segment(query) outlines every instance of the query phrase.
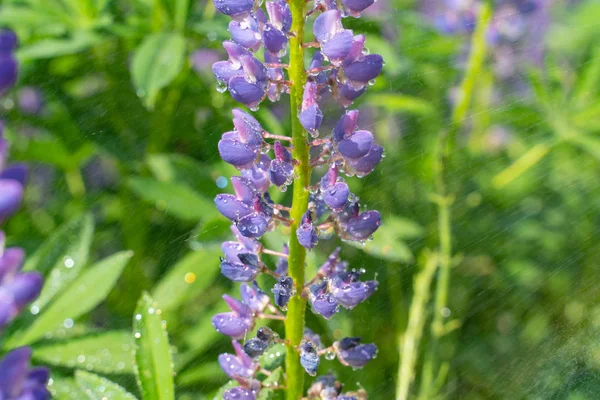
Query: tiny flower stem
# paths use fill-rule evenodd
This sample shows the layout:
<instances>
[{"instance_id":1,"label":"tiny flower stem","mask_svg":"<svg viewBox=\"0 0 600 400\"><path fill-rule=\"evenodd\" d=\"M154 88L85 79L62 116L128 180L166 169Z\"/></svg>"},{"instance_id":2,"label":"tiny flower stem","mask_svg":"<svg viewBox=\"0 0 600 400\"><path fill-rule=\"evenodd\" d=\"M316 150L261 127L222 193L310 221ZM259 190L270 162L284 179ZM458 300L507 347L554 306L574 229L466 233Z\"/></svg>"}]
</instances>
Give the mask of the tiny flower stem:
<instances>
[{"instance_id":1,"label":"tiny flower stem","mask_svg":"<svg viewBox=\"0 0 600 400\"><path fill-rule=\"evenodd\" d=\"M315 41L311 41L313 42L308 42L303 44L302 47L305 48L319 48L320 46L319 42Z\"/></svg>"},{"instance_id":2,"label":"tiny flower stem","mask_svg":"<svg viewBox=\"0 0 600 400\"><path fill-rule=\"evenodd\" d=\"M272 218L275 219L276 219L281 222L287 226L289 226L293 225L294 221L293 219L289 219L277 214L273 214Z\"/></svg>"},{"instance_id":3,"label":"tiny flower stem","mask_svg":"<svg viewBox=\"0 0 600 400\"><path fill-rule=\"evenodd\" d=\"M261 272L265 273L272 276L276 279L279 279L280 277L280 275L270 269L265 266L262 267Z\"/></svg>"},{"instance_id":4,"label":"tiny flower stem","mask_svg":"<svg viewBox=\"0 0 600 400\"><path fill-rule=\"evenodd\" d=\"M286 258L290 257L289 256L289 255L284 253L262 248L261 251L262 253L276 256Z\"/></svg>"},{"instance_id":5,"label":"tiny flower stem","mask_svg":"<svg viewBox=\"0 0 600 400\"><path fill-rule=\"evenodd\" d=\"M270 83L273 84L279 84L284 85L290 87L293 85L293 82L289 80L270 80Z\"/></svg>"},{"instance_id":6,"label":"tiny flower stem","mask_svg":"<svg viewBox=\"0 0 600 400\"><path fill-rule=\"evenodd\" d=\"M272 204L271 206L275 209L283 211L290 212L292 208L278 204Z\"/></svg>"},{"instance_id":7,"label":"tiny flower stem","mask_svg":"<svg viewBox=\"0 0 600 400\"><path fill-rule=\"evenodd\" d=\"M272 373L269 371L263 368L262 368L258 371L261 373L267 376L271 376Z\"/></svg>"},{"instance_id":8,"label":"tiny flower stem","mask_svg":"<svg viewBox=\"0 0 600 400\"><path fill-rule=\"evenodd\" d=\"M327 66L309 69L307 72L309 75L318 74L318 73L326 71L335 69L336 67L333 65L327 65Z\"/></svg>"},{"instance_id":9,"label":"tiny flower stem","mask_svg":"<svg viewBox=\"0 0 600 400\"><path fill-rule=\"evenodd\" d=\"M287 136L281 135L272 134L267 132L263 132L263 137L266 139L271 139L287 141L291 142L292 140L292 138Z\"/></svg>"},{"instance_id":10,"label":"tiny flower stem","mask_svg":"<svg viewBox=\"0 0 600 400\"><path fill-rule=\"evenodd\" d=\"M285 69L289 68L289 66L288 64L278 63L265 63L264 65L268 68L285 68Z\"/></svg>"},{"instance_id":11,"label":"tiny flower stem","mask_svg":"<svg viewBox=\"0 0 600 400\"><path fill-rule=\"evenodd\" d=\"M321 230L325 230L336 227L335 226L335 222L328 222L321 224L317 226L317 229L321 231Z\"/></svg>"},{"instance_id":12,"label":"tiny flower stem","mask_svg":"<svg viewBox=\"0 0 600 400\"><path fill-rule=\"evenodd\" d=\"M282 315L276 315L259 313L259 314L255 315L259 318L264 319L276 320L285 321L286 319L286 317Z\"/></svg>"},{"instance_id":13,"label":"tiny flower stem","mask_svg":"<svg viewBox=\"0 0 600 400\"><path fill-rule=\"evenodd\" d=\"M311 142L310 145L312 147L320 146L324 144L328 144L331 143L331 139L329 138L322 138L320 139L316 139Z\"/></svg>"},{"instance_id":14,"label":"tiny flower stem","mask_svg":"<svg viewBox=\"0 0 600 400\"><path fill-rule=\"evenodd\" d=\"M322 159L320 160L311 161L310 166L312 168L324 165L329 163L331 161L327 159L327 160Z\"/></svg>"},{"instance_id":15,"label":"tiny flower stem","mask_svg":"<svg viewBox=\"0 0 600 400\"><path fill-rule=\"evenodd\" d=\"M290 216L293 220L290 231L288 270L289 275L294 281L295 287L300 288L304 286L305 280L305 269L306 249L299 244L296 233L299 223L308 206L310 192L306 190L310 183L309 148L307 140L308 135L300 122L298 115L303 95L303 87L306 80L306 74L304 62L304 48L303 44L306 15L306 0L289 0L290 8L292 15L292 24L291 31L297 34L290 38L289 79L294 83L290 88L290 109L292 140L293 147L292 152L293 158L299 161L294 167L297 178L294 180L292 206ZM298 400L303 396L305 372L300 363L299 353L293 350L300 344L303 337L305 322L306 300L300 296L301 291L296 291L289 301L285 327L286 339L288 340L286 356L286 400Z\"/></svg>"}]
</instances>

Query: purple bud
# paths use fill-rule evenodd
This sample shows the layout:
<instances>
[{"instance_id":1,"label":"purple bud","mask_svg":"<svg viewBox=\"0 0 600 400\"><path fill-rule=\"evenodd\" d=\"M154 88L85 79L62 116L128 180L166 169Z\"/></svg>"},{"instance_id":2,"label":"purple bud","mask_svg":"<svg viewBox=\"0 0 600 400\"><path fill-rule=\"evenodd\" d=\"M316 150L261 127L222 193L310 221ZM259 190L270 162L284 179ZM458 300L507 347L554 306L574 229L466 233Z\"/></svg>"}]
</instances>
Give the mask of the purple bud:
<instances>
[{"instance_id":1,"label":"purple bud","mask_svg":"<svg viewBox=\"0 0 600 400\"><path fill-rule=\"evenodd\" d=\"M212 65L212 70L215 77L219 82L226 83L232 78L236 76L243 76L243 70L241 69L241 65L237 67L234 67L231 62L227 61L218 61Z\"/></svg>"},{"instance_id":2,"label":"purple bud","mask_svg":"<svg viewBox=\"0 0 600 400\"><path fill-rule=\"evenodd\" d=\"M365 300L374 292L378 285L377 281L358 282L354 282L346 284L336 281L332 288L332 293L339 304L348 309L352 309Z\"/></svg>"},{"instance_id":3,"label":"purple bud","mask_svg":"<svg viewBox=\"0 0 600 400\"><path fill-rule=\"evenodd\" d=\"M319 349L323 348L324 347L321 339L320 336L313 331L309 328L305 327L303 334L303 339L307 341L311 342Z\"/></svg>"},{"instance_id":4,"label":"purple bud","mask_svg":"<svg viewBox=\"0 0 600 400\"><path fill-rule=\"evenodd\" d=\"M259 105L266 93L266 83L256 83L248 82L244 77L238 76L230 79L228 85L229 90L233 99L253 109Z\"/></svg>"},{"instance_id":5,"label":"purple bud","mask_svg":"<svg viewBox=\"0 0 600 400\"><path fill-rule=\"evenodd\" d=\"M247 250L240 242L227 241L222 244L221 248L225 256L225 259L230 262L240 262L239 257L238 259L238 254L242 252L247 252Z\"/></svg>"},{"instance_id":6,"label":"purple bud","mask_svg":"<svg viewBox=\"0 0 600 400\"><path fill-rule=\"evenodd\" d=\"M233 221L235 221L252 213L252 208L249 204L237 199L235 195L227 194L218 194L215 198L215 204L219 212L227 218Z\"/></svg>"},{"instance_id":7,"label":"purple bud","mask_svg":"<svg viewBox=\"0 0 600 400\"><path fill-rule=\"evenodd\" d=\"M17 36L12 30L4 29L0 31L0 56L8 55L16 49L17 45Z\"/></svg>"},{"instance_id":8,"label":"purple bud","mask_svg":"<svg viewBox=\"0 0 600 400\"><path fill-rule=\"evenodd\" d=\"M302 219L300 227L297 229L296 233L298 241L302 246L308 249L314 248L317 244L318 240L318 233L316 228L312 222L312 219L310 210L307 210Z\"/></svg>"},{"instance_id":9,"label":"purple bud","mask_svg":"<svg viewBox=\"0 0 600 400\"><path fill-rule=\"evenodd\" d=\"M23 263L25 254L23 249L15 247L11 248L4 249L4 234L0 231L2 235L0 242L0 285L3 279L7 277L13 277L20 269Z\"/></svg>"},{"instance_id":10,"label":"purple bud","mask_svg":"<svg viewBox=\"0 0 600 400\"><path fill-rule=\"evenodd\" d=\"M308 374L312 376L316 375L320 362L320 358L316 347L313 343L309 341L303 340L300 344L299 348L300 352L300 362L303 367Z\"/></svg>"},{"instance_id":11,"label":"purple bud","mask_svg":"<svg viewBox=\"0 0 600 400\"><path fill-rule=\"evenodd\" d=\"M246 49L238 44L232 41L228 40L223 42L222 44L228 55L229 61L232 65L232 67L236 68L241 68L242 66L241 58L244 56L250 56L250 52Z\"/></svg>"},{"instance_id":12,"label":"purple bud","mask_svg":"<svg viewBox=\"0 0 600 400\"><path fill-rule=\"evenodd\" d=\"M357 128L358 110L350 110L345 112L342 116L338 121L332 132L332 136L334 141L338 142L344 139L349 139L356 129Z\"/></svg>"},{"instance_id":13,"label":"purple bud","mask_svg":"<svg viewBox=\"0 0 600 400\"><path fill-rule=\"evenodd\" d=\"M242 171L242 176L243 176L251 181L253 185L259 192L264 193L269 189L270 183L268 172L271 162L268 156L263 154L259 159L257 163L250 168Z\"/></svg>"},{"instance_id":14,"label":"purple bud","mask_svg":"<svg viewBox=\"0 0 600 400\"><path fill-rule=\"evenodd\" d=\"M257 238L262 236L266 232L268 225L268 221L267 216L263 213L258 212L254 212L243 217L239 219L237 223L237 227L241 234L246 237L251 238Z\"/></svg>"},{"instance_id":15,"label":"purple bud","mask_svg":"<svg viewBox=\"0 0 600 400\"><path fill-rule=\"evenodd\" d=\"M226 353L219 355L218 360L220 365L223 370L230 378L241 377L250 378L254 375L257 365L253 363L252 359L245 354L241 345L236 341L232 341L232 344L236 352L236 355Z\"/></svg>"},{"instance_id":16,"label":"purple bud","mask_svg":"<svg viewBox=\"0 0 600 400\"><path fill-rule=\"evenodd\" d=\"M383 148L378 145L373 145L370 150L368 154L361 158L356 160L348 159L348 164L359 176L363 176L368 174L373 171L375 167L379 164L383 157Z\"/></svg>"},{"instance_id":17,"label":"purple bud","mask_svg":"<svg viewBox=\"0 0 600 400\"><path fill-rule=\"evenodd\" d=\"M342 84L338 84L337 89L335 93L337 99L343 107L348 107L359 97L366 91L366 86L364 86L360 89L356 90L346 83Z\"/></svg>"},{"instance_id":18,"label":"purple bud","mask_svg":"<svg viewBox=\"0 0 600 400\"><path fill-rule=\"evenodd\" d=\"M213 0L216 9L220 12L226 15L231 16L237 16L251 12L253 8L254 4L254 0Z\"/></svg>"},{"instance_id":19,"label":"purple bud","mask_svg":"<svg viewBox=\"0 0 600 400\"><path fill-rule=\"evenodd\" d=\"M255 312L263 312L269 303L270 301L269 296L264 292L260 288L255 280L251 286L246 284L242 284L240 288L242 302L246 304L249 307Z\"/></svg>"},{"instance_id":20,"label":"purple bud","mask_svg":"<svg viewBox=\"0 0 600 400\"><path fill-rule=\"evenodd\" d=\"M344 30L341 20L341 12L337 10L330 10L323 13L316 18L314 22L313 28L313 32L316 40L320 43L325 42L331 38Z\"/></svg>"},{"instance_id":21,"label":"purple bud","mask_svg":"<svg viewBox=\"0 0 600 400\"><path fill-rule=\"evenodd\" d=\"M268 78L267 73L267 69L261 61L249 54L240 56L240 61L245 74L245 77L248 82L261 84L266 86Z\"/></svg>"},{"instance_id":22,"label":"purple bud","mask_svg":"<svg viewBox=\"0 0 600 400\"><path fill-rule=\"evenodd\" d=\"M251 204L257 195L256 191L250 180L243 177L235 176L231 178L231 182L237 199L247 204Z\"/></svg>"},{"instance_id":23,"label":"purple bud","mask_svg":"<svg viewBox=\"0 0 600 400\"><path fill-rule=\"evenodd\" d=\"M353 37L350 51L347 57L343 61L343 66L347 66L360 59L364 57L363 50L364 50L364 46L366 39L365 35L357 35Z\"/></svg>"},{"instance_id":24,"label":"purple bud","mask_svg":"<svg viewBox=\"0 0 600 400\"><path fill-rule=\"evenodd\" d=\"M256 52L260 47L261 43L261 36L259 30L258 22L255 16L250 14L239 20L232 20L229 24L229 30L234 41L245 48Z\"/></svg>"},{"instance_id":25,"label":"purple bud","mask_svg":"<svg viewBox=\"0 0 600 400\"><path fill-rule=\"evenodd\" d=\"M371 149L373 142L373 136L371 132L364 130L358 130L351 134L350 138L340 140L337 144L338 151L346 158L358 159L366 155Z\"/></svg>"},{"instance_id":26,"label":"purple bud","mask_svg":"<svg viewBox=\"0 0 600 400\"><path fill-rule=\"evenodd\" d=\"M29 168L26 164L12 164L11 166L6 168L0 172L0 180L9 179L14 180L18 182L23 186L25 186L27 181ZM0 164L0 170L2 169Z\"/></svg>"},{"instance_id":27,"label":"purple bud","mask_svg":"<svg viewBox=\"0 0 600 400\"><path fill-rule=\"evenodd\" d=\"M299 115L299 119L303 127L312 135L316 135L319 128L320 128L323 118L323 113L316 102L301 111Z\"/></svg>"},{"instance_id":28,"label":"purple bud","mask_svg":"<svg viewBox=\"0 0 600 400\"><path fill-rule=\"evenodd\" d=\"M233 115L233 123L236 131L241 141L254 146L259 146L263 144L263 129L259 122L251 115L237 108L232 111Z\"/></svg>"},{"instance_id":29,"label":"purple bud","mask_svg":"<svg viewBox=\"0 0 600 400\"><path fill-rule=\"evenodd\" d=\"M383 58L377 54L370 54L365 56L363 60L357 61L347 66L343 67L345 77L352 82L361 83L365 84L375 78L380 74L383 67Z\"/></svg>"},{"instance_id":30,"label":"purple bud","mask_svg":"<svg viewBox=\"0 0 600 400\"><path fill-rule=\"evenodd\" d=\"M376 0L342 0L344 8L348 14L354 17L359 17L361 12L373 4Z\"/></svg>"},{"instance_id":31,"label":"purple bud","mask_svg":"<svg viewBox=\"0 0 600 400\"><path fill-rule=\"evenodd\" d=\"M322 43L321 51L326 58L334 65L339 66L342 62L349 54L351 50L353 41L353 34L351 30L344 30L334 36L330 39Z\"/></svg>"},{"instance_id":32,"label":"purple bud","mask_svg":"<svg viewBox=\"0 0 600 400\"><path fill-rule=\"evenodd\" d=\"M43 284L43 279L42 275L36 272L28 272L24 273L18 273L7 283L2 282L2 290L12 295L13 303L17 313L21 312L27 304L36 299L40 294Z\"/></svg>"},{"instance_id":33,"label":"purple bud","mask_svg":"<svg viewBox=\"0 0 600 400\"><path fill-rule=\"evenodd\" d=\"M235 339L241 339L253 328L254 322L252 318L247 316L242 316L234 312L227 312L215 315L212 319L212 324L219 333L229 336Z\"/></svg>"},{"instance_id":34,"label":"purple bud","mask_svg":"<svg viewBox=\"0 0 600 400\"><path fill-rule=\"evenodd\" d=\"M4 55L0 57L0 95L4 94L7 91L13 86L17 79L18 67L16 59L11 55Z\"/></svg>"},{"instance_id":35,"label":"purple bud","mask_svg":"<svg viewBox=\"0 0 600 400\"><path fill-rule=\"evenodd\" d=\"M320 293L315 295L311 294L310 299L311 304L311 308L313 312L321 315L326 319L330 319L339 309L338 303L334 296L330 293Z\"/></svg>"},{"instance_id":36,"label":"purple bud","mask_svg":"<svg viewBox=\"0 0 600 400\"><path fill-rule=\"evenodd\" d=\"M271 162L269 169L269 177L272 183L277 186L281 186L286 185L290 182L293 175L292 155L278 140L274 144L274 150L276 159Z\"/></svg>"},{"instance_id":37,"label":"purple bud","mask_svg":"<svg viewBox=\"0 0 600 400\"><path fill-rule=\"evenodd\" d=\"M266 4L267 13L268 13L271 24L280 30L287 33L290 29L292 24L292 15L289 6L285 0L277 0L275 1L267 1Z\"/></svg>"},{"instance_id":38,"label":"purple bud","mask_svg":"<svg viewBox=\"0 0 600 400\"><path fill-rule=\"evenodd\" d=\"M263 31L263 40L266 50L275 55L280 55L284 51L288 41L286 33L278 29L271 24L267 23Z\"/></svg>"},{"instance_id":39,"label":"purple bud","mask_svg":"<svg viewBox=\"0 0 600 400\"><path fill-rule=\"evenodd\" d=\"M38 368L30 369L29 366L31 355L31 349L28 347L22 347L9 352L0 362L0 396L4 399L21 399L50 400L50 394L46 388L49 377L49 371L45 368Z\"/></svg>"},{"instance_id":40,"label":"purple bud","mask_svg":"<svg viewBox=\"0 0 600 400\"><path fill-rule=\"evenodd\" d=\"M378 229L381 224L381 214L377 211L367 211L354 218L350 218L346 223L345 230L354 240L366 240Z\"/></svg>"},{"instance_id":41,"label":"purple bud","mask_svg":"<svg viewBox=\"0 0 600 400\"><path fill-rule=\"evenodd\" d=\"M376 357L377 351L377 347L373 344L360 344L360 338L345 338L333 344L336 352L338 359L343 365L355 368L361 368L369 361Z\"/></svg>"},{"instance_id":42,"label":"purple bud","mask_svg":"<svg viewBox=\"0 0 600 400\"><path fill-rule=\"evenodd\" d=\"M279 279L277 283L273 287L272 291L274 295L275 304L281 308L286 308L288 303L290 299L294 294L293 279L287 276Z\"/></svg>"},{"instance_id":43,"label":"purple bud","mask_svg":"<svg viewBox=\"0 0 600 400\"><path fill-rule=\"evenodd\" d=\"M218 145L219 154L224 161L238 168L243 169L251 167L254 163L259 152L257 148L244 143L240 140L235 138L235 132L227 132L219 142Z\"/></svg>"},{"instance_id":44,"label":"purple bud","mask_svg":"<svg viewBox=\"0 0 600 400\"><path fill-rule=\"evenodd\" d=\"M225 391L223 394L223 400L256 400L256 391L254 390L242 387L235 387Z\"/></svg>"},{"instance_id":45,"label":"purple bud","mask_svg":"<svg viewBox=\"0 0 600 400\"><path fill-rule=\"evenodd\" d=\"M0 179L0 222L4 220L17 211L21 204L23 197L23 186L18 181L10 179Z\"/></svg>"},{"instance_id":46,"label":"purple bud","mask_svg":"<svg viewBox=\"0 0 600 400\"><path fill-rule=\"evenodd\" d=\"M336 183L326 188L321 190L322 196L324 201L332 210L337 211L341 210L346 204L350 195L350 191L348 185L344 182L336 182Z\"/></svg>"},{"instance_id":47,"label":"purple bud","mask_svg":"<svg viewBox=\"0 0 600 400\"><path fill-rule=\"evenodd\" d=\"M237 257L245 259L245 262L237 263L225 260L221 261L221 271L224 276L235 282L248 282L254 280L260 272L257 262L251 262L253 261L251 256L255 257L257 256L249 253L240 253Z\"/></svg>"},{"instance_id":48,"label":"purple bud","mask_svg":"<svg viewBox=\"0 0 600 400\"><path fill-rule=\"evenodd\" d=\"M269 343L261 340L257 338L252 338L245 342L243 348L245 353L250 357L255 358L261 356L268 347Z\"/></svg>"}]
</instances>

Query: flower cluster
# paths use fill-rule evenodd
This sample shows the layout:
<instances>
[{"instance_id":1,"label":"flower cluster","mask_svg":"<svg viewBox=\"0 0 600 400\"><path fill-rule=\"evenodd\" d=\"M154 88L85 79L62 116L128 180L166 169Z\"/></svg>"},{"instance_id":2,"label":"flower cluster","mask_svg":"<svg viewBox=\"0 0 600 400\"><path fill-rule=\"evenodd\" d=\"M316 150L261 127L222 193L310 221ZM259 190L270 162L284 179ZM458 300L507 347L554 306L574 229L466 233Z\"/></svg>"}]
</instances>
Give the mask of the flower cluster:
<instances>
[{"instance_id":1,"label":"flower cluster","mask_svg":"<svg viewBox=\"0 0 600 400\"><path fill-rule=\"evenodd\" d=\"M25 306L39 295L42 287L42 276L35 272L20 272L24 257L24 251L19 248L5 248L5 234L0 230L0 332L23 310ZM31 349L27 347L22 347L9 352L0 362L0 399L49 399L50 395L45 386L49 378L49 371L45 368L29 368ZM3 126L0 121L0 224L18 209L21 203L23 195L23 189L27 176L27 168L23 165L5 166L8 153L8 144L3 135ZM13 53L17 42L15 34L10 31L1 31L0 36L0 95L5 93L14 84L17 74L17 65Z\"/></svg>"},{"instance_id":2,"label":"flower cluster","mask_svg":"<svg viewBox=\"0 0 600 400\"><path fill-rule=\"evenodd\" d=\"M306 167L293 156L291 137L266 131L252 115L240 109L233 109L233 129L223 134L217 146L221 158L241 172L230 179L234 193L218 194L214 200L218 211L231 222L235 241L228 241L222 244L221 273L232 281L242 282L240 300L227 295L222 296L231 311L214 315L213 324L217 331L232 338L235 354L222 354L218 359L226 374L239 382L239 386L225 391L223 398L251 400L265 387L260 378L266 376L256 360L274 343L287 343L264 325L251 337L257 319L284 320L291 297L298 295L309 303L313 312L329 320L342 308L352 309L370 297L377 288L377 280L360 280L366 270L353 268L340 259L340 248L336 249L308 282L298 282L288 275L289 246L275 250L265 248L260 240L263 235L280 227L294 227L296 241L309 251L334 233L344 241L367 241L381 224L381 214L375 210L363 211L342 175L362 177L372 172L383 158L383 150L370 131L358 128L358 110L346 110L335 120L329 133L323 134L322 124L325 118L321 106L331 96L344 108L348 108L368 87L381 72L384 63L381 55L368 53L365 47L366 37L343 27L342 20L347 16L357 17L375 0L343 0L340 6L333 0L317 1L306 16L315 15L312 40L301 44L306 49L315 48L309 67L294 66L306 70L306 82L292 82L285 71L293 67L287 64L288 42L299 35L292 30L292 13L286 0L267 0L263 6L253 0L213 0L218 11L231 17L229 28L232 39L222 42L229 59L212 65L219 92L229 91L234 100L255 111L265 98L276 102L282 94L300 90L302 102L292 113L309 135L303 137L311 156ZM307 330L304 339L295 348L305 372L315 377L322 356L331 359L336 358L345 366L360 368L377 355L375 344L362 344L359 338L344 338L325 348L318 336ZM313 186L304 189L311 192L309 204L302 208L302 220L293 221L292 208L273 202L270 193L275 188L283 192L297 177L298 166L312 170L323 167L323 173ZM318 379L309 393L310 397L344 400L367 398L363 392L342 394L340 384L330 377ZM275 281L270 291L262 291L255 279L261 274L269 274ZM265 255L278 257L275 268L271 268Z\"/></svg>"}]
</instances>

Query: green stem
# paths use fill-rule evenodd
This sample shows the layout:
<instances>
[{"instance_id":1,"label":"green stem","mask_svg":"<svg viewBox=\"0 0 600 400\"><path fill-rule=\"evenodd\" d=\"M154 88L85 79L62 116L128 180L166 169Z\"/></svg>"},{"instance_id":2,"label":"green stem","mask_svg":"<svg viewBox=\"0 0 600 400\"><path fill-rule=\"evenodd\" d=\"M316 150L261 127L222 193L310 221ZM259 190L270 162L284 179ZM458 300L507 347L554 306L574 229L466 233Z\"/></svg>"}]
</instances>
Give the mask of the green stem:
<instances>
[{"instance_id":1,"label":"green stem","mask_svg":"<svg viewBox=\"0 0 600 400\"><path fill-rule=\"evenodd\" d=\"M424 325L426 318L426 307L430 297L430 288L433 276L437 268L439 258L435 255L427 254L423 269L415 278L414 283L414 293L410 309L408 324L402 346L400 349L401 361L399 368L396 395L396 400L408 400L410 386L414 378L414 371L416 363L419 345L422 337Z\"/></svg>"},{"instance_id":2,"label":"green stem","mask_svg":"<svg viewBox=\"0 0 600 400\"><path fill-rule=\"evenodd\" d=\"M482 2L476 25L476 29L471 40L471 51L464 77L459 90L459 97L452 110L450 127L440 133L438 140L438 157L435 167L437 195L435 201L438 208L439 262L439 272L437 280L431 328L431 338L432 342L428 349L423 368L420 398L433 398L431 391L433 383L440 372L438 356L440 341L446 332L445 319L447 315L442 311L447 308L452 262L451 205L455 196L448 193L445 176L448 172L448 166L453 149L453 144L457 134L464 123L469 109L476 81L482 70L486 54L487 46L486 35L492 12L490 1Z\"/></svg>"},{"instance_id":3,"label":"green stem","mask_svg":"<svg viewBox=\"0 0 600 400\"><path fill-rule=\"evenodd\" d=\"M293 222L290 228L290 236L288 266L289 276L293 278L297 289L295 294L289 302L287 316L285 323L286 338L288 342L286 359L287 393L287 400L297 400L302 397L304 384L304 371L300 363L299 355L296 349L303 337L306 302L300 295L305 282L305 265L306 251L299 243L296 236L296 230L308 205L311 168L309 164L309 151L306 132L298 120L298 111L302 101L304 83L307 79L304 64L303 36L305 20L305 0L291 0L289 4L292 12L292 32L296 33L290 40L289 78L292 82L290 94L291 131L292 135L293 157L299 162L295 169L296 178L293 187L293 200L290 214Z\"/></svg>"}]
</instances>

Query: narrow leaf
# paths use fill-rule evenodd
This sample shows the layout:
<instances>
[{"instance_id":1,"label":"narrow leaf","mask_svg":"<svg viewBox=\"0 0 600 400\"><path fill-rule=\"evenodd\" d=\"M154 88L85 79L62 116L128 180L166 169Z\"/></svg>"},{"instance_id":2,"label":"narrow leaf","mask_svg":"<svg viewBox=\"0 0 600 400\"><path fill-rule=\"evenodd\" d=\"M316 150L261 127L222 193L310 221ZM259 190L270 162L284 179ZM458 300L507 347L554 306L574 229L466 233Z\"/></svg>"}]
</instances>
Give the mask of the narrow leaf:
<instances>
[{"instance_id":1,"label":"narrow leaf","mask_svg":"<svg viewBox=\"0 0 600 400\"><path fill-rule=\"evenodd\" d=\"M113 400L136 400L136 397L129 393L123 388L117 384L103 377L80 370L75 372L75 379L77 384L90 400L104 400L108 399Z\"/></svg>"},{"instance_id":2,"label":"narrow leaf","mask_svg":"<svg viewBox=\"0 0 600 400\"><path fill-rule=\"evenodd\" d=\"M145 38L145 39L135 51L131 68L131 72L134 84L139 96L145 98L145 103L148 108L152 108L157 94L160 89L165 87L172 82L182 69L185 55L185 41L184 37L177 33L156 33Z\"/></svg>"},{"instance_id":3,"label":"narrow leaf","mask_svg":"<svg viewBox=\"0 0 600 400\"><path fill-rule=\"evenodd\" d=\"M69 340L36 347L33 352L34 358L41 363L71 368L80 367L96 372L110 374L133 373L132 357L134 344L129 332L123 331L113 331Z\"/></svg>"},{"instance_id":4,"label":"narrow leaf","mask_svg":"<svg viewBox=\"0 0 600 400\"><path fill-rule=\"evenodd\" d=\"M144 400L169 400L174 399L173 364L169 344L168 335L161 317L161 311L156 302L145 292L138 302L133 322L135 343L135 365L134 369Z\"/></svg>"},{"instance_id":5,"label":"narrow leaf","mask_svg":"<svg viewBox=\"0 0 600 400\"><path fill-rule=\"evenodd\" d=\"M15 347L29 344L35 342L47 333L59 328L67 319L74 320L92 309L104 300L115 284L132 255L132 252L127 251L118 253L97 263L85 272L44 310L25 332L18 332L9 340Z\"/></svg>"}]
</instances>

